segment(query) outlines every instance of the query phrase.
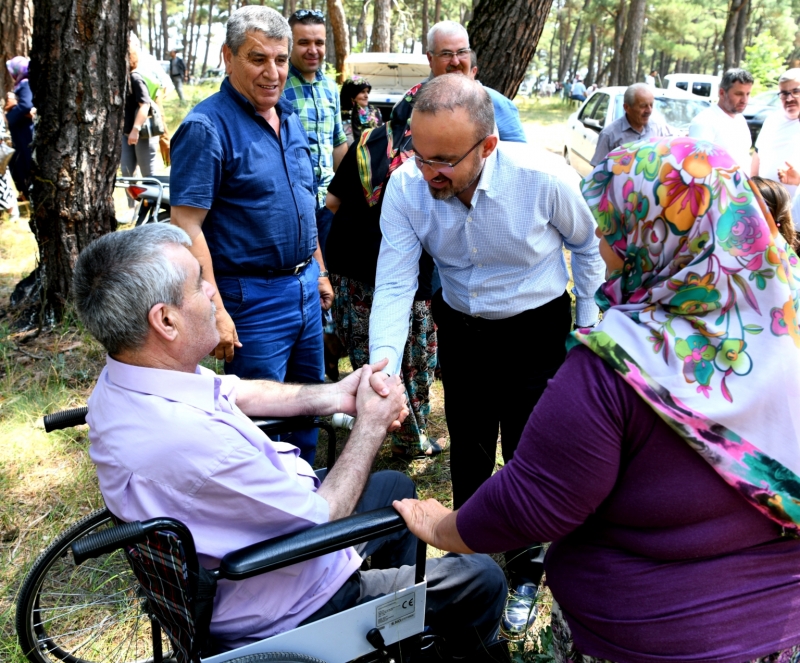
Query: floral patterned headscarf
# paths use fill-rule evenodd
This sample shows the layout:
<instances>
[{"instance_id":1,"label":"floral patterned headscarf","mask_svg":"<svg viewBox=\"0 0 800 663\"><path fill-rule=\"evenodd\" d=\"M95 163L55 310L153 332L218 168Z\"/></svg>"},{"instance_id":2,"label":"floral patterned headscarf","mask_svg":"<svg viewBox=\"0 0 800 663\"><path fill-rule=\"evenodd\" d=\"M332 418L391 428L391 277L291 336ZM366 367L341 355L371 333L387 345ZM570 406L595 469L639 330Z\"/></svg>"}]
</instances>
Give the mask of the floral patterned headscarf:
<instances>
[{"instance_id":1,"label":"floral patterned headscarf","mask_svg":"<svg viewBox=\"0 0 800 663\"><path fill-rule=\"evenodd\" d=\"M7 62L6 63L7 69L13 80L16 89L22 81L28 78L29 58L21 56L16 56Z\"/></svg>"},{"instance_id":2,"label":"floral patterned headscarf","mask_svg":"<svg viewBox=\"0 0 800 663\"><path fill-rule=\"evenodd\" d=\"M707 142L684 137L652 139L616 149L583 181L582 192L602 232L614 252L625 260L621 270L613 272L595 296L605 316L595 329L575 330L572 343L583 343L612 365L628 384L726 480L769 517L795 532L800 524L800 430L800 265L745 175L725 151Z\"/></svg>"}]
</instances>

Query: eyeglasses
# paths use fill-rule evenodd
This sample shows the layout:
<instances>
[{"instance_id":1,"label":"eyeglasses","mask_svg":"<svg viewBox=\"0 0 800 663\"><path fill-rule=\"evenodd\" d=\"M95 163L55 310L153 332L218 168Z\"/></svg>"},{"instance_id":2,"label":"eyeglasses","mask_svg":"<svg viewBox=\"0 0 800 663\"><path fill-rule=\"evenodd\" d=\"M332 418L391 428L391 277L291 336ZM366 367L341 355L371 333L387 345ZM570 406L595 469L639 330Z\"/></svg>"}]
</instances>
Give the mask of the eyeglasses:
<instances>
[{"instance_id":1,"label":"eyeglasses","mask_svg":"<svg viewBox=\"0 0 800 663\"><path fill-rule=\"evenodd\" d=\"M483 142L483 141L490 136L487 135L470 148L463 156L453 163L431 160L425 160L415 154L415 163L421 171L423 166L427 166L442 175L449 177L453 174L455 167L461 162Z\"/></svg>"},{"instance_id":2,"label":"eyeglasses","mask_svg":"<svg viewBox=\"0 0 800 663\"><path fill-rule=\"evenodd\" d=\"M800 88L794 88L794 89L787 91L782 90L777 93L778 96L783 99L788 99L789 97L796 98L794 99L800 98Z\"/></svg>"},{"instance_id":3,"label":"eyeglasses","mask_svg":"<svg viewBox=\"0 0 800 663\"><path fill-rule=\"evenodd\" d=\"M322 12L318 10L301 9L296 11L292 16L293 19L301 20L309 16L322 20L324 20L324 16Z\"/></svg>"},{"instance_id":4,"label":"eyeglasses","mask_svg":"<svg viewBox=\"0 0 800 663\"><path fill-rule=\"evenodd\" d=\"M450 51L446 50L439 53L432 54L436 57L445 60L451 60L454 56L459 60L463 60L469 58L472 48L463 48L456 51Z\"/></svg>"}]
</instances>

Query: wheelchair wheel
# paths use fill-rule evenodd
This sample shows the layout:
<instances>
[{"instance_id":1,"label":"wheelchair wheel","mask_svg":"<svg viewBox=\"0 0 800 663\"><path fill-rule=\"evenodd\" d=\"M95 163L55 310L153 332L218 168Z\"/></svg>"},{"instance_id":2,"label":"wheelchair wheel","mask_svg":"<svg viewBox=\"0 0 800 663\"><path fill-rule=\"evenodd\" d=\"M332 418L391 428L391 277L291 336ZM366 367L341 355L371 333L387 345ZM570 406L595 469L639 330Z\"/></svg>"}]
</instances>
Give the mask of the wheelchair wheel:
<instances>
[{"instance_id":1,"label":"wheelchair wheel","mask_svg":"<svg viewBox=\"0 0 800 663\"><path fill-rule=\"evenodd\" d=\"M318 659L307 655L284 652L275 652L273 653L261 653L248 655L232 659L225 663L326 663Z\"/></svg>"},{"instance_id":2,"label":"wheelchair wheel","mask_svg":"<svg viewBox=\"0 0 800 663\"><path fill-rule=\"evenodd\" d=\"M88 515L70 527L39 556L23 582L17 601L16 626L19 643L26 657L33 663L124 663L153 661L152 632L145 601L137 592L137 583L123 551L119 550L76 566L69 547L77 539L112 526L111 514L104 508ZM166 654L171 646L162 634L162 649Z\"/></svg>"}]
</instances>

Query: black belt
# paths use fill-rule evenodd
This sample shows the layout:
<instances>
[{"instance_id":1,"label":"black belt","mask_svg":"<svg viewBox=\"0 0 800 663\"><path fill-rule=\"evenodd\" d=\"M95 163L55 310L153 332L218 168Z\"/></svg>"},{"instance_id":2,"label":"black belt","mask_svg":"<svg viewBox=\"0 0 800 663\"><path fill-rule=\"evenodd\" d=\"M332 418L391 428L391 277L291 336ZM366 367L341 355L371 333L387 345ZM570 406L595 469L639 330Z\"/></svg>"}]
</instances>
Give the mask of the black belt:
<instances>
[{"instance_id":1,"label":"black belt","mask_svg":"<svg viewBox=\"0 0 800 663\"><path fill-rule=\"evenodd\" d=\"M285 268L268 268L248 270L245 276L257 276L269 278L291 275L296 275L303 271L303 269L309 265L313 259L313 255L301 263L293 267Z\"/></svg>"}]
</instances>

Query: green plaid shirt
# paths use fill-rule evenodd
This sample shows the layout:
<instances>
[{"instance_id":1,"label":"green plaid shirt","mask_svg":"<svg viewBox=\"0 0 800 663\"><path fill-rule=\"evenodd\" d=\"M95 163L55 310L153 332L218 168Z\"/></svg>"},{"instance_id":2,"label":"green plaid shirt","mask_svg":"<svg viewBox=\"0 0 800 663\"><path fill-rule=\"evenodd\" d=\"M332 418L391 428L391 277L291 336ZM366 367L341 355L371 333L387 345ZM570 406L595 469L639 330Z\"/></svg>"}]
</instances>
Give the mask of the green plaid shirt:
<instances>
[{"instance_id":1,"label":"green plaid shirt","mask_svg":"<svg viewBox=\"0 0 800 663\"><path fill-rule=\"evenodd\" d=\"M307 133L315 175L318 183L318 198L320 206L324 205L327 188L333 176L333 149L346 142L341 118L339 92L336 83L317 70L315 82L309 83L297 69L290 62L288 75L283 95L291 102Z\"/></svg>"}]
</instances>

